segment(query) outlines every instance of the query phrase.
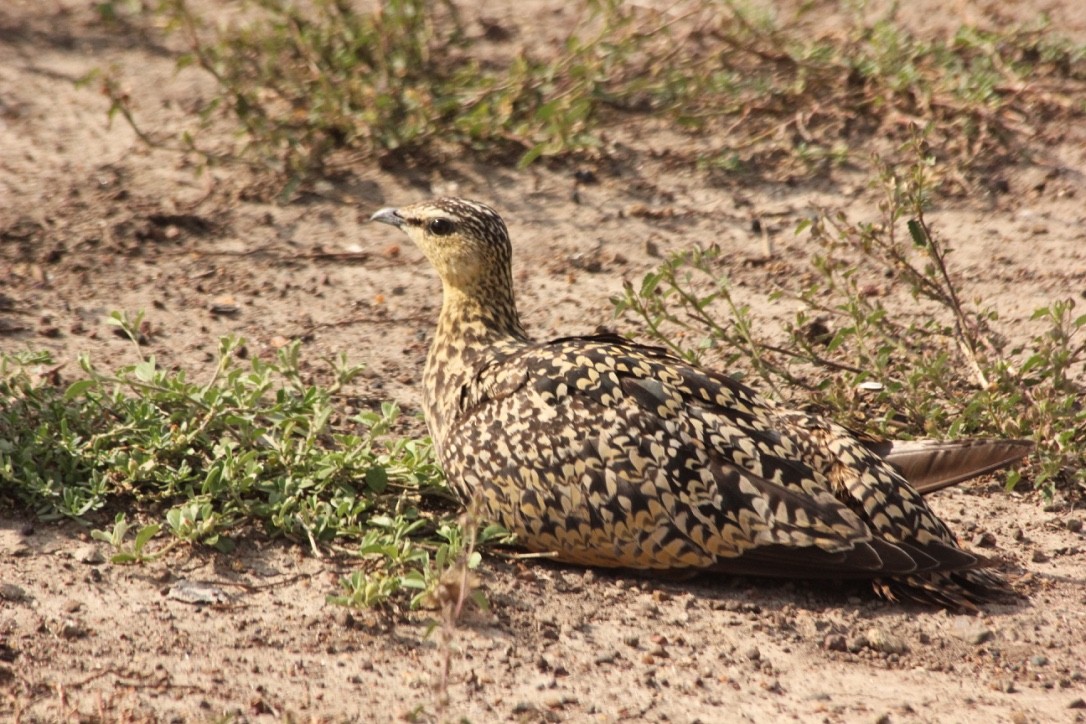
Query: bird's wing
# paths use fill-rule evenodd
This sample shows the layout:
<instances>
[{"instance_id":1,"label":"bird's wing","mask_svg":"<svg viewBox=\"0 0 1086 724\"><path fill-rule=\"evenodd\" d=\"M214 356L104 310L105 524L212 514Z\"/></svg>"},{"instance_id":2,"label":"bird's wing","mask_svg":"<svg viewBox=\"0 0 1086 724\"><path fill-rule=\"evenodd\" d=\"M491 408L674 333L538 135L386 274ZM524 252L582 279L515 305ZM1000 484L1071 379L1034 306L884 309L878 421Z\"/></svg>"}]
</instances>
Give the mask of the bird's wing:
<instances>
[{"instance_id":1,"label":"bird's wing","mask_svg":"<svg viewBox=\"0 0 1086 724\"><path fill-rule=\"evenodd\" d=\"M840 491L812 463L804 430L777 430L765 404L751 390L723 376L702 372L660 350L607 337L562 339L525 348L483 369L463 392L460 418L455 422L446 445L450 455L468 456L454 464L462 494L482 490L489 512L514 529L529 548L556 550L561 558L579 563L647 568L703 567L766 575L825 576L894 574L973 565L977 560L940 539L918 540L893 525L871 525L863 499L851 500L847 480ZM899 480L890 470L885 481L874 481L886 499Z\"/></svg>"}]
</instances>

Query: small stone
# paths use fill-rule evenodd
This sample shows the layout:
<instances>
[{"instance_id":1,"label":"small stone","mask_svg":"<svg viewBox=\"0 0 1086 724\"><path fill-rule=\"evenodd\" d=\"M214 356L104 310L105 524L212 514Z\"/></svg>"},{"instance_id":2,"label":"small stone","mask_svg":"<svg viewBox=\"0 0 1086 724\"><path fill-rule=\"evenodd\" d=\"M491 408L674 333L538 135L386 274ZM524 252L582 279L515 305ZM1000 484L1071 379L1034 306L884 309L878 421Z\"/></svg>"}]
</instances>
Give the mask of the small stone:
<instances>
[{"instance_id":1,"label":"small stone","mask_svg":"<svg viewBox=\"0 0 1086 724\"><path fill-rule=\"evenodd\" d=\"M661 645L657 645L649 651L649 655L656 658L669 658L669 654L665 648Z\"/></svg>"},{"instance_id":2,"label":"small stone","mask_svg":"<svg viewBox=\"0 0 1086 724\"><path fill-rule=\"evenodd\" d=\"M865 634L869 647L882 653L899 655L907 652L907 647L901 639L882 629L876 628L871 628Z\"/></svg>"},{"instance_id":3,"label":"small stone","mask_svg":"<svg viewBox=\"0 0 1086 724\"><path fill-rule=\"evenodd\" d=\"M618 657L618 652L614 650L611 650L600 654L595 657L594 662L596 665L609 664L613 663Z\"/></svg>"},{"instance_id":4,"label":"small stone","mask_svg":"<svg viewBox=\"0 0 1086 724\"><path fill-rule=\"evenodd\" d=\"M761 654L760 650L756 647L752 647L744 652L744 656L750 661L755 662L759 661L761 658Z\"/></svg>"},{"instance_id":5,"label":"small stone","mask_svg":"<svg viewBox=\"0 0 1086 724\"><path fill-rule=\"evenodd\" d=\"M28 600L28 596L23 588L15 584L9 583L0 583L0 600L12 602L22 602Z\"/></svg>"},{"instance_id":6,"label":"small stone","mask_svg":"<svg viewBox=\"0 0 1086 724\"><path fill-rule=\"evenodd\" d=\"M1068 704L1068 708L1073 709L1086 709L1086 701L1082 698L1076 698Z\"/></svg>"},{"instance_id":7,"label":"small stone","mask_svg":"<svg viewBox=\"0 0 1086 724\"><path fill-rule=\"evenodd\" d=\"M846 639L843 635L837 634L826 635L822 646L827 650L832 651L846 651L848 647Z\"/></svg>"},{"instance_id":8,"label":"small stone","mask_svg":"<svg viewBox=\"0 0 1086 724\"><path fill-rule=\"evenodd\" d=\"M81 609L82 605L80 601L73 599L69 599L63 603L63 610L68 613L73 613L77 612Z\"/></svg>"},{"instance_id":9,"label":"small stone","mask_svg":"<svg viewBox=\"0 0 1086 724\"><path fill-rule=\"evenodd\" d=\"M974 645L980 645L990 640L994 637L994 632L983 625L975 622L971 619L967 617L959 617L955 619L953 630L954 635L960 639Z\"/></svg>"},{"instance_id":10,"label":"small stone","mask_svg":"<svg viewBox=\"0 0 1086 724\"><path fill-rule=\"evenodd\" d=\"M576 698L568 694L560 693L556 692L545 696L542 701L545 706L552 709L560 708L568 704L573 704L577 702Z\"/></svg>"},{"instance_id":11,"label":"small stone","mask_svg":"<svg viewBox=\"0 0 1086 724\"><path fill-rule=\"evenodd\" d=\"M977 534L973 537L972 542L975 547L980 547L987 548L995 546L996 542L996 536L992 533L988 531L984 531Z\"/></svg>"},{"instance_id":12,"label":"small stone","mask_svg":"<svg viewBox=\"0 0 1086 724\"><path fill-rule=\"evenodd\" d=\"M1036 655L1030 658L1030 663L1032 666L1039 667L1046 666L1049 662L1048 658L1043 655Z\"/></svg>"},{"instance_id":13,"label":"small stone","mask_svg":"<svg viewBox=\"0 0 1086 724\"><path fill-rule=\"evenodd\" d=\"M870 645L867 639L862 633L848 638L846 644L847 650L851 653L857 653Z\"/></svg>"},{"instance_id":14,"label":"small stone","mask_svg":"<svg viewBox=\"0 0 1086 724\"><path fill-rule=\"evenodd\" d=\"M166 594L168 598L196 605L206 605L223 604L229 602L230 596L222 589L210 583L181 579L170 588Z\"/></svg>"},{"instance_id":15,"label":"small stone","mask_svg":"<svg viewBox=\"0 0 1086 724\"><path fill-rule=\"evenodd\" d=\"M79 623L73 620L66 620L61 626L59 630L59 635L63 638L71 640L87 637L88 633L87 629Z\"/></svg>"},{"instance_id":16,"label":"small stone","mask_svg":"<svg viewBox=\"0 0 1086 724\"><path fill-rule=\"evenodd\" d=\"M1083 521L1078 518L1070 518L1066 521L1065 525L1068 531L1075 533L1081 532L1083 528Z\"/></svg>"},{"instance_id":17,"label":"small stone","mask_svg":"<svg viewBox=\"0 0 1086 724\"><path fill-rule=\"evenodd\" d=\"M1032 554L1032 562L1037 563L1041 563L1045 562L1049 560L1049 556L1043 551L1039 549L1035 549Z\"/></svg>"},{"instance_id":18,"label":"small stone","mask_svg":"<svg viewBox=\"0 0 1086 724\"><path fill-rule=\"evenodd\" d=\"M637 636L630 635L623 638L623 643L627 646L633 648L637 648L640 642Z\"/></svg>"},{"instance_id":19,"label":"small stone","mask_svg":"<svg viewBox=\"0 0 1086 724\"><path fill-rule=\"evenodd\" d=\"M98 565L105 562L105 557L98 547L93 545L85 545L76 550L73 557L79 562L90 565Z\"/></svg>"}]
</instances>

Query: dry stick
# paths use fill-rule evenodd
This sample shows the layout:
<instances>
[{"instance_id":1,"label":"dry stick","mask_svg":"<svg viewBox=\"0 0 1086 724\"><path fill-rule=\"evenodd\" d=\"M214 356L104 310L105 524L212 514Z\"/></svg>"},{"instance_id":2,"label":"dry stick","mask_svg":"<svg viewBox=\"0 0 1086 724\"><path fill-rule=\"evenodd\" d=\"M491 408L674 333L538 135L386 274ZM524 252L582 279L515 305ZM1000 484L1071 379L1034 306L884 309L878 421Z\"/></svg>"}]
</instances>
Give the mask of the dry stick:
<instances>
[{"instance_id":1,"label":"dry stick","mask_svg":"<svg viewBox=\"0 0 1086 724\"><path fill-rule=\"evenodd\" d=\"M991 383L981 367L976 348L976 340L967 333L970 326L963 309L955 287L950 278L945 264L943 251L934 239L929 227L921 212L917 214L916 221L928 242L929 256L934 262L945 285L946 295L956 319L956 335L958 343L969 363L982 389L988 389Z\"/></svg>"},{"instance_id":2,"label":"dry stick","mask_svg":"<svg viewBox=\"0 0 1086 724\"><path fill-rule=\"evenodd\" d=\"M438 710L443 713L448 703L448 688L452 655L452 640L457 628L457 624L469 595L471 584L469 562L475 547L478 525L478 511L481 504L479 495L475 495L461 518L461 528L467 532L467 540L457 559L456 565L459 575L456 587L457 591L455 601L442 600L442 613L443 623L441 631L442 654L438 687Z\"/></svg>"}]
</instances>

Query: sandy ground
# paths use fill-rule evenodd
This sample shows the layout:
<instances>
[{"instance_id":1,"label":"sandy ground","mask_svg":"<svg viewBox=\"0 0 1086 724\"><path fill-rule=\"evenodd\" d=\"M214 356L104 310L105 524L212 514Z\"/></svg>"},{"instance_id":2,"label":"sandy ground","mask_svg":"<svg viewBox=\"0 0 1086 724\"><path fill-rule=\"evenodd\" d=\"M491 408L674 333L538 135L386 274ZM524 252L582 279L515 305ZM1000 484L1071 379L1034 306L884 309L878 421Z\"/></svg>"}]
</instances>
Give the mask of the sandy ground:
<instances>
[{"instance_id":1,"label":"sandy ground","mask_svg":"<svg viewBox=\"0 0 1086 724\"><path fill-rule=\"evenodd\" d=\"M261 540L244 541L234 556L192 550L144 567L110 566L79 526L40 524L21 511L0 510L0 718L21 721L382 721L403 718L487 721L1082 721L1086 716L1086 556L1082 511L1065 501L1047 507L1028 489L1006 496L997 479L939 493L932 504L965 539L992 533L991 550L1030 600L968 617L876 601L862 588L733 579L677 583L490 558L481 570L492 610L469 615L449 638L452 661L447 707L439 713L440 632L426 636L431 614L352 612L323 603L353 562ZM89 2L10 0L0 8L0 339L4 349L49 348L76 375L75 354L87 350L104 367L132 361L130 347L102 321L109 310L147 310L149 347L163 364L204 371L221 334L241 333L261 355L286 338L302 338L311 361L346 350L369 370L356 393L366 400L394 399L417 413L422 364L439 302L438 284L420 254L391 230L358 223L374 209L450 192L485 200L504 212L513 233L522 315L537 336L586 331L613 322L607 298L660 262L657 255L713 240L738 262L763 254L765 240L751 229L756 218L776 241L776 274L800 273L810 249L790 229L818 207L869 213L874 201L862 174L839 170L818 180L786 185L714 184L687 168L670 168L660 150L682 138L632 136L626 164L596 168L596 185L577 185L571 168L515 170L456 162L432 169L358 168L349 188L330 189L329 199L280 206L247 200L240 172L220 168L198 178L184 155L145 149L123 124L106 125L107 99L73 83L96 66L120 68L146 126L172 134L187 123L185 111L209 87L196 72L175 73L171 47L136 33L118 33L97 23ZM946 200L930 217L956 249L955 263L970 290L988 299L1024 338L1032 309L1058 296L1086 296L1086 134L1070 132L1034 165L1004 169L1007 193ZM995 17L992 4L964 2L918 4L916 25L941 29L969 20L1050 12L1071 37L1086 40L1086 18L1073 0L1017 5ZM767 314L764 268L738 263L730 272L738 292ZM184 582L212 583L224 592L217 604L196 606L170 595ZM564 32L560 9L541 16L545 33ZM241 313L230 318L211 314L214 303L237 304Z\"/></svg>"}]
</instances>

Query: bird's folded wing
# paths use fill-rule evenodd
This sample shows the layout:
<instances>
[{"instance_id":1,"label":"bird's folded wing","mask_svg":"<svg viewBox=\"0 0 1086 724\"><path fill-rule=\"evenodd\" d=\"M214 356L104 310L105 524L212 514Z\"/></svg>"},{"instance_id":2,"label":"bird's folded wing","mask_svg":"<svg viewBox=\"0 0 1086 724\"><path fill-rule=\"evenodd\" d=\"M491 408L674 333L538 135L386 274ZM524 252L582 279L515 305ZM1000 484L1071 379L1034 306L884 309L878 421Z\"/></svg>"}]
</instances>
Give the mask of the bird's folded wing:
<instances>
[{"instance_id":1,"label":"bird's folded wing","mask_svg":"<svg viewBox=\"0 0 1086 724\"><path fill-rule=\"evenodd\" d=\"M568 338L527 348L480 371L462 395L460 431L480 430L484 420L490 445L501 447L505 461L502 473L530 510L547 515L546 538L591 546L609 546L619 565L647 568L699 565L742 573L802 576L895 574L975 565L978 559L938 540L911 541L906 535L881 536L861 519L862 503L838 500L799 456L800 447L770 428L754 392L726 378L705 375L661 350L629 344L618 338ZM583 556L567 555L569 559L595 560L591 550ZM516 427L500 424L506 418L520 421ZM526 412L535 429L523 427ZM635 542L624 548L619 540Z\"/></svg>"}]
</instances>

